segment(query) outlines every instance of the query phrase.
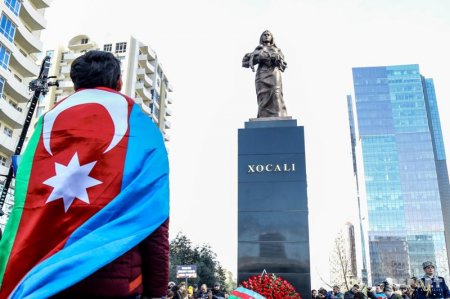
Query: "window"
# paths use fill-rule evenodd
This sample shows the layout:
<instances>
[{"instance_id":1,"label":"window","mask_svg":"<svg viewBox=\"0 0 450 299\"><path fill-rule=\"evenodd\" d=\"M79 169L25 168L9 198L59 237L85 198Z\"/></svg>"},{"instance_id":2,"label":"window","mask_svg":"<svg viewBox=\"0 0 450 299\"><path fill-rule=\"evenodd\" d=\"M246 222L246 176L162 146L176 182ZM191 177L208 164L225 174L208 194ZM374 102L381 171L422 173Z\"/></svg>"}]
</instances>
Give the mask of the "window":
<instances>
[{"instance_id":1,"label":"window","mask_svg":"<svg viewBox=\"0 0 450 299\"><path fill-rule=\"evenodd\" d=\"M120 43L116 43L115 53L124 53L126 52L126 48L127 44L126 42L122 42Z\"/></svg>"},{"instance_id":2,"label":"window","mask_svg":"<svg viewBox=\"0 0 450 299\"><path fill-rule=\"evenodd\" d=\"M13 133L13 130L10 128L6 126L5 126L3 131L5 135L9 136L7 137L12 137Z\"/></svg>"},{"instance_id":3,"label":"window","mask_svg":"<svg viewBox=\"0 0 450 299\"><path fill-rule=\"evenodd\" d=\"M22 80L18 75L14 74L14 78L15 78L20 82L22 82Z\"/></svg>"},{"instance_id":4,"label":"window","mask_svg":"<svg viewBox=\"0 0 450 299\"><path fill-rule=\"evenodd\" d=\"M0 165L1 165L6 167L7 165L7 158L5 156L1 155L0 156Z\"/></svg>"},{"instance_id":5,"label":"window","mask_svg":"<svg viewBox=\"0 0 450 299\"><path fill-rule=\"evenodd\" d=\"M70 53L68 52L62 52L61 57L61 58L60 62L64 62L65 59L65 55Z\"/></svg>"},{"instance_id":6,"label":"window","mask_svg":"<svg viewBox=\"0 0 450 299\"><path fill-rule=\"evenodd\" d=\"M83 38L82 40L81 38L81 44L87 44L89 40L87 38Z\"/></svg>"},{"instance_id":7,"label":"window","mask_svg":"<svg viewBox=\"0 0 450 299\"><path fill-rule=\"evenodd\" d=\"M6 0L4 1L7 7L10 8L13 13L18 16L21 6L21 1L19 0Z\"/></svg>"},{"instance_id":8,"label":"window","mask_svg":"<svg viewBox=\"0 0 450 299\"><path fill-rule=\"evenodd\" d=\"M105 44L104 47L104 51L111 52L112 50L112 44Z\"/></svg>"},{"instance_id":9,"label":"window","mask_svg":"<svg viewBox=\"0 0 450 299\"><path fill-rule=\"evenodd\" d=\"M153 115L155 115L156 118L159 119L159 114L160 112L157 106L155 105L151 105L153 106L152 109L153 107L152 111Z\"/></svg>"},{"instance_id":10,"label":"window","mask_svg":"<svg viewBox=\"0 0 450 299\"><path fill-rule=\"evenodd\" d=\"M4 78L0 77L0 94L3 98L4 81L5 82Z\"/></svg>"},{"instance_id":11,"label":"window","mask_svg":"<svg viewBox=\"0 0 450 299\"><path fill-rule=\"evenodd\" d=\"M4 35L6 38L12 42L14 39L15 32L16 28L16 25L7 17L3 14L1 15L0 24L0 33Z\"/></svg>"},{"instance_id":12,"label":"window","mask_svg":"<svg viewBox=\"0 0 450 299\"><path fill-rule=\"evenodd\" d=\"M9 104L14 108L19 111L21 111L21 110L18 106L18 104L11 100L9 100Z\"/></svg>"},{"instance_id":13,"label":"window","mask_svg":"<svg viewBox=\"0 0 450 299\"><path fill-rule=\"evenodd\" d=\"M4 68L4 69L8 69L9 61L11 53L1 44L0 45L0 66Z\"/></svg>"}]
</instances>

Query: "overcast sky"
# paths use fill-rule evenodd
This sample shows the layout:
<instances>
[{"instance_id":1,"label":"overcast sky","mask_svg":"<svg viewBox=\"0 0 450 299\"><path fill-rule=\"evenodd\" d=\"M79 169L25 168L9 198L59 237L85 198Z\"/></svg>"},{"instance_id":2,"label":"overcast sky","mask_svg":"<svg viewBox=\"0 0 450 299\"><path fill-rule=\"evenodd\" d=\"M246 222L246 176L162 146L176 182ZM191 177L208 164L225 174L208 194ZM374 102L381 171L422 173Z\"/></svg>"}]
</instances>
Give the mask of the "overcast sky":
<instances>
[{"instance_id":1,"label":"overcast sky","mask_svg":"<svg viewBox=\"0 0 450 299\"><path fill-rule=\"evenodd\" d=\"M241 67L242 56L257 46L260 34L267 28L273 32L277 44L284 54L289 67L283 75L284 95L288 113L305 127L311 252L313 287L321 286L319 276L328 277L328 254L338 228L348 221L356 222L356 195L352 168L346 99L347 94L353 94L352 67L409 64L419 64L422 75L434 79L446 149L450 145L450 47L448 41L450 34L450 1L446 0L225 0L163 0L159 1L141 0L80 0L74 1L54 0L46 15L48 22L42 37L45 49L53 49L68 42L75 35L86 34L96 41L115 40L131 35L148 44L156 51L174 88L170 134L171 190L171 237L181 230L196 244L210 244L224 267L237 274L237 130L243 127L245 121L256 116L257 108L254 84L254 73Z\"/></svg>"}]
</instances>

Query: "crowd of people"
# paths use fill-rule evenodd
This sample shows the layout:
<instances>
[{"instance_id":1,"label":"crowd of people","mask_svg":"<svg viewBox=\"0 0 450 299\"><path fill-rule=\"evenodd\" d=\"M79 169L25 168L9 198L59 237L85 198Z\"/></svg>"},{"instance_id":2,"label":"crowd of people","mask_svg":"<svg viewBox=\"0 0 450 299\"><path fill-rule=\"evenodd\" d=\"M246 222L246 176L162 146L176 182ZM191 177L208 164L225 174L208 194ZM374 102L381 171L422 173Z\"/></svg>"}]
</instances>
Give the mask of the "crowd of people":
<instances>
[{"instance_id":1,"label":"crowd of people","mask_svg":"<svg viewBox=\"0 0 450 299\"><path fill-rule=\"evenodd\" d=\"M218 282L215 283L213 288L211 290L206 284L202 284L199 289L197 284L190 285L186 285L186 283L182 282L177 285L173 282L170 282L168 286L167 294L164 299L221 299L228 298L228 294L225 290L221 288L221 284Z\"/></svg>"},{"instance_id":2,"label":"crowd of people","mask_svg":"<svg viewBox=\"0 0 450 299\"><path fill-rule=\"evenodd\" d=\"M445 282L444 278L435 274L435 266L431 261L423 262L424 276L421 278L412 277L409 284L396 284L392 283L388 280L383 281L382 283L371 287L365 287L361 288L358 284L353 285L350 290L342 293L339 286L333 286L332 290L328 291L323 287L318 290L313 289L311 292L311 299L425 299L429 298L434 299L443 299L450 298L450 291Z\"/></svg>"}]
</instances>

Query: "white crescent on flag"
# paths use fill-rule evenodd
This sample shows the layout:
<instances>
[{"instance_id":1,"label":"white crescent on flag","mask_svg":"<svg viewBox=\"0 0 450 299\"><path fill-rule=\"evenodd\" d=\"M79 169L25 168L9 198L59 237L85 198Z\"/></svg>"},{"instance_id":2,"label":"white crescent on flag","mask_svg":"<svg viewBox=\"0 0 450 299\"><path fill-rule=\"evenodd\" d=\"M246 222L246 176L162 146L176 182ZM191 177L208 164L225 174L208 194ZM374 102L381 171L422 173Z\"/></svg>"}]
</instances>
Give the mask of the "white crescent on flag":
<instances>
[{"instance_id":1,"label":"white crescent on flag","mask_svg":"<svg viewBox=\"0 0 450 299\"><path fill-rule=\"evenodd\" d=\"M102 105L108 112L113 122L115 130L113 138L110 144L104 153L105 153L114 148L121 140L127 131L128 127L127 116L128 118L127 100L122 95L98 89L86 89L73 94L67 98L50 111L44 115L43 124L43 143L45 148L49 154L53 155L50 146L50 141L52 129L55 121L59 114L68 109L75 106L85 104L89 104L93 103Z\"/></svg>"}]
</instances>

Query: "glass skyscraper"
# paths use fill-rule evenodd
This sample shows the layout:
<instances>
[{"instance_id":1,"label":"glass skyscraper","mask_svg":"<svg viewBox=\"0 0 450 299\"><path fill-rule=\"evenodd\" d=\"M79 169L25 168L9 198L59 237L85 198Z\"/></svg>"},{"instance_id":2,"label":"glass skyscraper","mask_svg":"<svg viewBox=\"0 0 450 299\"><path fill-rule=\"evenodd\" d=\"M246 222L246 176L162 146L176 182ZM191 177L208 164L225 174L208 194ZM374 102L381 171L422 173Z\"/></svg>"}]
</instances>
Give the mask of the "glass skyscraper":
<instances>
[{"instance_id":1,"label":"glass skyscraper","mask_svg":"<svg viewBox=\"0 0 450 299\"><path fill-rule=\"evenodd\" d=\"M403 283L412 276L422 276L422 262L430 260L436 263L438 273L448 279L449 274L448 253L449 232L450 210L450 198L449 181L440 123L433 81L422 76L417 65L394 66L353 68L353 75L358 128L363 159L368 221L368 237L372 283L379 283L388 277Z\"/></svg>"}]
</instances>

